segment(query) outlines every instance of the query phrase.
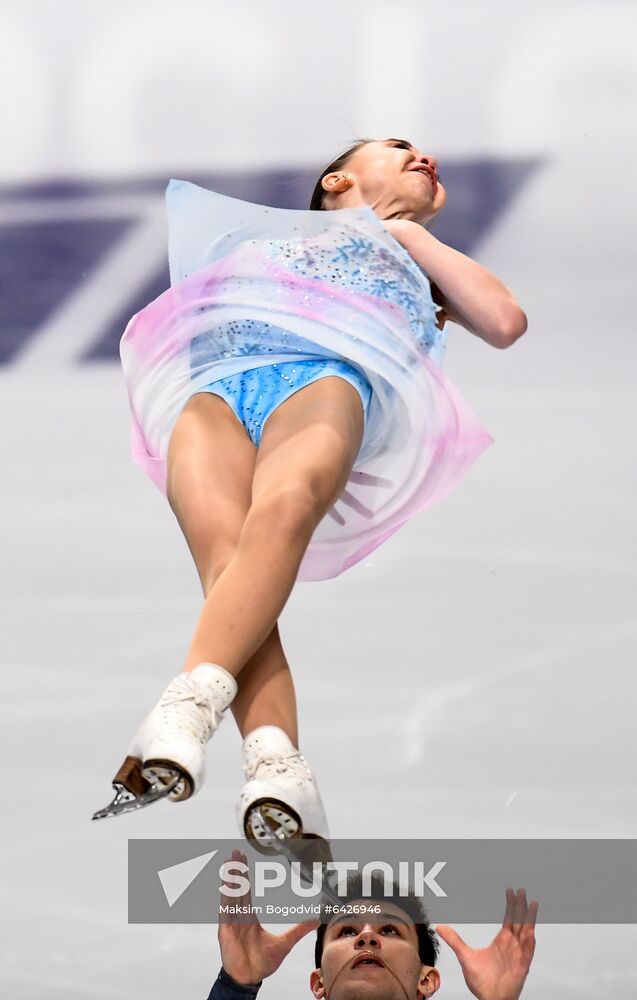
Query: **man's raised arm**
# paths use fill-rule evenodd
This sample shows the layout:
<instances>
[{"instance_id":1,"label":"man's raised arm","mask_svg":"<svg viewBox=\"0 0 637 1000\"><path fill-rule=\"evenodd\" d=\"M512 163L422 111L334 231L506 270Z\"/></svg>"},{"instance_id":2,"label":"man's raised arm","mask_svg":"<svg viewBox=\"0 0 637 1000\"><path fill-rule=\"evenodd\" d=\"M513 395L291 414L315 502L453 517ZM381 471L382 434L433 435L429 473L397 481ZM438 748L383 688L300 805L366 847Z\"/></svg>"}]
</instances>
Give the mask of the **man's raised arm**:
<instances>
[{"instance_id":1,"label":"man's raised arm","mask_svg":"<svg viewBox=\"0 0 637 1000\"><path fill-rule=\"evenodd\" d=\"M506 892L507 904L502 927L490 945L482 949L471 949L453 929L444 925L436 926L436 932L453 950L460 963L467 987L480 1000L518 1000L529 971L535 948L535 926L538 909L538 902L527 903L525 890L508 888Z\"/></svg>"},{"instance_id":2,"label":"man's raised arm","mask_svg":"<svg viewBox=\"0 0 637 1000\"><path fill-rule=\"evenodd\" d=\"M263 980L275 972L296 943L308 933L318 927L319 921L306 922L296 925L281 935L274 935L265 931L252 911L251 893L249 887L243 895L233 898L222 891L218 935L222 961L222 969L212 987L208 1000L250 1000L255 997ZM247 857L235 849L231 857L245 878L247 874Z\"/></svg>"}]
</instances>

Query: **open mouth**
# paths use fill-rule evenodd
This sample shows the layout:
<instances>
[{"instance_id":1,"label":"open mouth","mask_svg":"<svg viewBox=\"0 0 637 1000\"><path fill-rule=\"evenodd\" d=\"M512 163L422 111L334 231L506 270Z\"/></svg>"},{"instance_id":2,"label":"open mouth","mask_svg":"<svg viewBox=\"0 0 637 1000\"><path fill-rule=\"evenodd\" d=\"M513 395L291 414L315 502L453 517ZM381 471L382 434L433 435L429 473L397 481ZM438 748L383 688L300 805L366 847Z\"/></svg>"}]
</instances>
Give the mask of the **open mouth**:
<instances>
[{"instance_id":1,"label":"open mouth","mask_svg":"<svg viewBox=\"0 0 637 1000\"><path fill-rule=\"evenodd\" d=\"M373 966L381 968L384 968L384 964L378 959L373 956L365 955L357 959L353 964L352 968L358 968L362 966Z\"/></svg>"},{"instance_id":2,"label":"open mouth","mask_svg":"<svg viewBox=\"0 0 637 1000\"><path fill-rule=\"evenodd\" d=\"M436 180L435 176L432 171L427 168L423 167L419 167L417 168L413 168L413 172L417 172L425 175L430 181L430 182L434 188L436 185Z\"/></svg>"}]
</instances>

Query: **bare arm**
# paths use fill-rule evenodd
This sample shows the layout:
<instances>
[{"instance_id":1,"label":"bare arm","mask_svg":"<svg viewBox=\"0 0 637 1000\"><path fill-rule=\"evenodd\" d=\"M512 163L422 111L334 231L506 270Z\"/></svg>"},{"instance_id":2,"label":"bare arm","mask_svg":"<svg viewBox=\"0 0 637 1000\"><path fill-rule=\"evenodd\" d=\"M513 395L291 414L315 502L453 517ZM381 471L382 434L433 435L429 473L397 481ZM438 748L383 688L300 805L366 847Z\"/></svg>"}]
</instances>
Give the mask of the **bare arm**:
<instances>
[{"instance_id":1,"label":"bare arm","mask_svg":"<svg viewBox=\"0 0 637 1000\"><path fill-rule=\"evenodd\" d=\"M275 972L295 944L310 931L318 929L319 921L304 922L279 935L273 935L263 929L256 915L252 916L252 902L249 886L241 896L233 898L223 890L228 887L225 881L220 896L221 906L219 920L218 933L223 969L228 977L232 977L230 982L222 976L213 987L212 1000L228 1000L228 990L249 993L254 990L254 996L263 980ZM236 871L247 872L247 857L238 850L233 850L230 860L241 865ZM233 912L232 905L240 905L239 914ZM246 907L248 916L242 915L241 907ZM248 996L236 1000L251 1000Z\"/></svg>"},{"instance_id":2,"label":"bare arm","mask_svg":"<svg viewBox=\"0 0 637 1000\"><path fill-rule=\"evenodd\" d=\"M453 929L445 925L436 927L437 933L453 950L460 963L467 986L478 1000L518 1000L528 974L535 950L535 927L538 909L537 901L527 903L526 890L508 888L506 892L507 905L501 929L488 947L480 949L474 949L467 945Z\"/></svg>"},{"instance_id":3,"label":"bare arm","mask_svg":"<svg viewBox=\"0 0 637 1000\"><path fill-rule=\"evenodd\" d=\"M447 318L458 323L493 347L506 348L516 341L527 330L527 319L512 293L497 277L469 257L442 243L420 225L409 220L382 220L383 224L430 278L434 300L443 307L441 326Z\"/></svg>"}]
</instances>

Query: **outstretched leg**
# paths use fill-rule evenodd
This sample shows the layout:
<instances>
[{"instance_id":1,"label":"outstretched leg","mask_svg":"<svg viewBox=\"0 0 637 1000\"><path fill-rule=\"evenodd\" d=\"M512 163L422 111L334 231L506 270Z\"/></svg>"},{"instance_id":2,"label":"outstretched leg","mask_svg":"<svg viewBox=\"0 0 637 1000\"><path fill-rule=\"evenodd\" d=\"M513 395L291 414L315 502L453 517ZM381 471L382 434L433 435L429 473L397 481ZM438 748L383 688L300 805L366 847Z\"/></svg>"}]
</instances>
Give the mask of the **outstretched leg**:
<instances>
[{"instance_id":1,"label":"outstretched leg","mask_svg":"<svg viewBox=\"0 0 637 1000\"><path fill-rule=\"evenodd\" d=\"M204 779L204 746L234 696L234 712L243 734L250 733L244 744L248 780L239 805L240 824L249 830L256 795L270 813L255 813L268 824L279 824L287 837L308 828L319 837L328 834L319 794L304 759L297 751L296 710L293 685L278 633L277 619L293 585L300 562L316 525L342 491L362 439L363 413L359 395L349 383L331 376L307 386L278 407L266 423L258 456L226 402L206 393L192 398L177 421L169 451L168 495L197 565L206 598L184 671L175 678L136 735L134 746L115 780L116 800L93 818L135 808L168 793L175 800L189 796ZM268 774L273 755L279 760L276 777ZM245 584L257 592L244 602ZM240 692L232 675L243 673ZM288 784L283 800L275 794Z\"/></svg>"},{"instance_id":2,"label":"outstretched leg","mask_svg":"<svg viewBox=\"0 0 637 1000\"><path fill-rule=\"evenodd\" d=\"M256 448L225 401L210 393L201 393L193 396L182 412L173 431L168 454L168 498L192 554L205 597L233 557L251 503L252 485L257 456ZM266 639L246 663L238 680L238 691L231 708L242 736L265 724L279 726L298 745L296 702L291 672L282 646L278 626L276 622Z\"/></svg>"},{"instance_id":3,"label":"outstretched leg","mask_svg":"<svg viewBox=\"0 0 637 1000\"><path fill-rule=\"evenodd\" d=\"M291 592L302 557L317 525L342 492L359 449L364 427L363 407L357 390L345 380L332 376L315 381L290 397L271 414L264 428L253 474L251 501L234 554L208 592L184 667L188 671L203 661L219 664L236 676L268 637Z\"/></svg>"},{"instance_id":4,"label":"outstretched leg","mask_svg":"<svg viewBox=\"0 0 637 1000\"><path fill-rule=\"evenodd\" d=\"M171 438L168 457L168 496L193 556L205 596L234 554L251 500L252 483L256 461L256 449L226 402L215 395L202 393L191 398L178 419ZM264 725L273 725L295 744L298 740L295 691L276 623L267 639L246 664L231 707L243 737ZM116 794L112 804L94 814L95 819L130 811L167 794L167 782L152 787L142 774L143 740L141 726L113 782ZM182 796L176 784L172 796Z\"/></svg>"}]
</instances>

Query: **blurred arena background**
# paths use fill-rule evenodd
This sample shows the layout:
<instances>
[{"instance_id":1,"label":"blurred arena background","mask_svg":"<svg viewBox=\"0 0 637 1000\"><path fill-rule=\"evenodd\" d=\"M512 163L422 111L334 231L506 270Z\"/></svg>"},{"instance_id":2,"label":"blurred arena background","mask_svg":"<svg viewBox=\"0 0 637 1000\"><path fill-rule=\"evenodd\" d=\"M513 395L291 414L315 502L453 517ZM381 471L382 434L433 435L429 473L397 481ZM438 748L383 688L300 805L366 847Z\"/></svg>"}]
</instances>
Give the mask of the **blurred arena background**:
<instances>
[{"instance_id":1,"label":"blurred arena background","mask_svg":"<svg viewBox=\"0 0 637 1000\"><path fill-rule=\"evenodd\" d=\"M461 0L361 0L337 4L266 0L151 1L6 0L0 10L0 362L3 694L0 711L5 767L0 897L5 926L0 985L13 998L152 1000L206 997L219 965L215 927L127 926L126 869L128 837L232 837L234 804L241 782L238 732L229 719L210 746L208 784L195 800L92 826L90 814L109 800L110 778L141 716L180 667L200 603L199 585L184 542L164 500L130 461L127 400L116 354L126 319L168 284L162 191L171 175L262 204L305 208L316 176L335 154L359 136L404 135L435 156L450 197L435 234L490 268L514 290L529 318L529 332L509 351L497 351L451 326L445 370L496 439L453 496L418 517L367 561L333 582L296 587L282 618L282 634L297 680L303 750L315 767L335 837L634 837L636 832L635 749L635 252L637 145L634 129L637 13L632 2ZM546 1000L629 999L637 984L633 926L539 926L537 955L524 996ZM262 998L308 996L313 942L306 938L262 990ZM456 959L442 946L443 997L467 995ZM474 944L490 941L494 927L458 928Z\"/></svg>"}]
</instances>

